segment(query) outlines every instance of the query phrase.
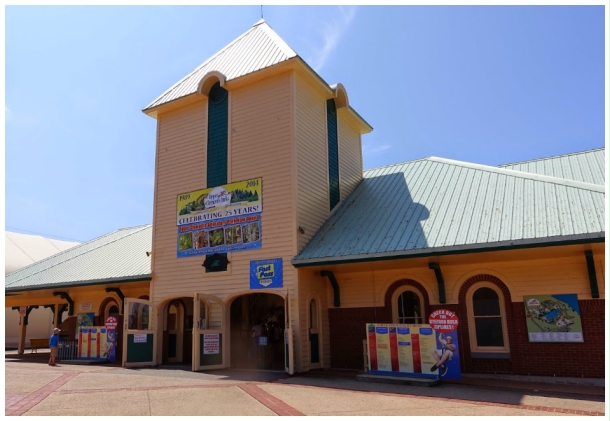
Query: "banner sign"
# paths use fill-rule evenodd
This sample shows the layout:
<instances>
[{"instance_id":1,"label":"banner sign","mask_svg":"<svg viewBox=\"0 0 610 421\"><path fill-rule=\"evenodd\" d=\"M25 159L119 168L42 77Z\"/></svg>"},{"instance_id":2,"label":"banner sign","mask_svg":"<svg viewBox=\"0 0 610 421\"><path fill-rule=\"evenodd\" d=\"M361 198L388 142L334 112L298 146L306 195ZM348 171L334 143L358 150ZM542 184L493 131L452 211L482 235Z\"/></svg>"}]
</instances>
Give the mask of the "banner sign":
<instances>
[{"instance_id":1,"label":"banner sign","mask_svg":"<svg viewBox=\"0 0 610 421\"><path fill-rule=\"evenodd\" d=\"M134 334L134 343L147 343L147 334Z\"/></svg>"},{"instance_id":2,"label":"banner sign","mask_svg":"<svg viewBox=\"0 0 610 421\"><path fill-rule=\"evenodd\" d=\"M177 226L213 221L229 217L239 217L262 212L262 178L247 180L181 194L177 195Z\"/></svg>"},{"instance_id":3,"label":"banner sign","mask_svg":"<svg viewBox=\"0 0 610 421\"><path fill-rule=\"evenodd\" d=\"M248 250L261 248L260 224L261 214L254 214L246 217L234 218L228 218L216 221L182 226L178 227L178 245L177 257L183 257Z\"/></svg>"},{"instance_id":4,"label":"banner sign","mask_svg":"<svg viewBox=\"0 0 610 421\"><path fill-rule=\"evenodd\" d=\"M219 334L204 334L203 347L203 355L215 354L219 354Z\"/></svg>"},{"instance_id":5,"label":"banner sign","mask_svg":"<svg viewBox=\"0 0 610 421\"><path fill-rule=\"evenodd\" d=\"M183 257L257 249L261 248L261 234L260 230L262 210L262 177L178 195L177 202L177 222L178 228L177 257Z\"/></svg>"},{"instance_id":6,"label":"banner sign","mask_svg":"<svg viewBox=\"0 0 610 421\"><path fill-rule=\"evenodd\" d=\"M279 288L283 288L283 274L282 257L273 259L250 261L250 289Z\"/></svg>"},{"instance_id":7,"label":"banner sign","mask_svg":"<svg viewBox=\"0 0 610 421\"><path fill-rule=\"evenodd\" d=\"M107 334L105 346L105 350L102 356L108 361L116 361L116 345L117 341L116 334L116 329L118 325L118 322L116 318L112 316L110 316L106 319L105 326L107 330Z\"/></svg>"},{"instance_id":8,"label":"banner sign","mask_svg":"<svg viewBox=\"0 0 610 421\"><path fill-rule=\"evenodd\" d=\"M368 356L368 368L370 374L388 375L409 377L440 378L457 380L461 379L461 374L457 344L457 332L435 331L431 325L419 324L410 325L404 324L366 324Z\"/></svg>"},{"instance_id":9,"label":"banner sign","mask_svg":"<svg viewBox=\"0 0 610 421\"><path fill-rule=\"evenodd\" d=\"M524 296L527 329L530 342L584 342L582 326L577 294L560 294L556 295L546 295Z\"/></svg>"},{"instance_id":10,"label":"banner sign","mask_svg":"<svg viewBox=\"0 0 610 421\"><path fill-rule=\"evenodd\" d=\"M114 348L113 344L116 338L113 331L112 338L109 338L109 333L107 328L103 326L87 326L78 328L78 348L77 359L98 360L108 360L109 351Z\"/></svg>"}]
</instances>

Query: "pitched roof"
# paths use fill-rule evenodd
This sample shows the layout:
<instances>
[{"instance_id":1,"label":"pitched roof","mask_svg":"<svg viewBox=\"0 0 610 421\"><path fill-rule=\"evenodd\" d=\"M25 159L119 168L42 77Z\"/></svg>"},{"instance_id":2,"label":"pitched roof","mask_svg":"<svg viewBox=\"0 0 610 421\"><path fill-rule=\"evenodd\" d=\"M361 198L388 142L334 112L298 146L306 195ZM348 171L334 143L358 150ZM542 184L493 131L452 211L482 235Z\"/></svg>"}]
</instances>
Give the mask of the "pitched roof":
<instances>
[{"instance_id":1,"label":"pitched roof","mask_svg":"<svg viewBox=\"0 0 610 421\"><path fill-rule=\"evenodd\" d=\"M74 242L62 241L48 238L38 235L32 235L5 231L5 274L7 274L62 251L78 245L78 242Z\"/></svg>"},{"instance_id":2,"label":"pitched roof","mask_svg":"<svg viewBox=\"0 0 610 421\"><path fill-rule=\"evenodd\" d=\"M292 262L296 267L319 264L418 256L558 242L605 238L604 207L604 186L501 168L431 157L419 160L372 169L365 172L363 180L339 208L320 229Z\"/></svg>"},{"instance_id":3,"label":"pitched roof","mask_svg":"<svg viewBox=\"0 0 610 421\"><path fill-rule=\"evenodd\" d=\"M498 167L509 169L547 175L567 179L602 185L605 185L605 147L579 152L525 161L501 165Z\"/></svg>"},{"instance_id":4,"label":"pitched roof","mask_svg":"<svg viewBox=\"0 0 610 421\"><path fill-rule=\"evenodd\" d=\"M217 71L223 74L227 81L255 72L298 56L262 18L251 28L202 64L197 68L166 91L143 109L147 110L196 92L199 83L203 76L211 71Z\"/></svg>"},{"instance_id":5,"label":"pitched roof","mask_svg":"<svg viewBox=\"0 0 610 421\"><path fill-rule=\"evenodd\" d=\"M5 291L16 291L34 289L44 286L58 286L91 284L124 280L150 279L151 269L151 260L145 253L152 250L152 224L137 227L121 229L66 250L40 261L13 272L5 277Z\"/></svg>"}]
</instances>

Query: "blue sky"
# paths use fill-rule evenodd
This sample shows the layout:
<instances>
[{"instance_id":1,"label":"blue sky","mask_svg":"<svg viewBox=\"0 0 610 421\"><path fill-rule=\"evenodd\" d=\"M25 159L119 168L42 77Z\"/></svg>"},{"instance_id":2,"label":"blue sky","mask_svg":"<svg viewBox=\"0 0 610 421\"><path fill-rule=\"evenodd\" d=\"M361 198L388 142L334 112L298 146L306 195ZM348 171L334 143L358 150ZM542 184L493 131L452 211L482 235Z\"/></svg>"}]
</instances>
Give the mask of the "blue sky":
<instances>
[{"instance_id":1,"label":"blue sky","mask_svg":"<svg viewBox=\"0 0 610 421\"><path fill-rule=\"evenodd\" d=\"M494 165L596 148L605 145L604 6L515 7L483 6L465 7L367 6L351 7L328 7L264 6L264 17L273 29L330 84L340 82L346 87L352 107L374 127L373 133L363 136L364 169L430 156ZM152 222L156 121L140 112L152 100L254 24L260 17L260 6L221 7L211 6L56 7L10 6L5 9L6 28L5 33L5 221L7 231L38 233L54 238L86 241L119 228Z\"/></svg>"}]
</instances>

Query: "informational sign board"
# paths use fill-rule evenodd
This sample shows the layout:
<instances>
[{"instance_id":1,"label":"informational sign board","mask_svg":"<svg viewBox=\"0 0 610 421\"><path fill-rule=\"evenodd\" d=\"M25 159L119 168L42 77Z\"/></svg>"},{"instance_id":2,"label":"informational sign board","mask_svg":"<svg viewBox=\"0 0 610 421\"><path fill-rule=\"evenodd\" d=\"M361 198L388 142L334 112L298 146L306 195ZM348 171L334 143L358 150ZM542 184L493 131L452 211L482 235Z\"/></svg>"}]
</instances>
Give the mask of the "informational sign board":
<instances>
[{"instance_id":1,"label":"informational sign board","mask_svg":"<svg viewBox=\"0 0 610 421\"><path fill-rule=\"evenodd\" d=\"M105 325L107 332L107 338L105 346L105 351L102 356L108 361L116 361L116 347L117 341L116 330L118 323L117 319L113 316L109 316L106 320Z\"/></svg>"},{"instance_id":2,"label":"informational sign board","mask_svg":"<svg viewBox=\"0 0 610 421\"><path fill-rule=\"evenodd\" d=\"M177 196L177 257L183 257L248 250L261 248L262 183L262 177L181 194Z\"/></svg>"},{"instance_id":3,"label":"informational sign board","mask_svg":"<svg viewBox=\"0 0 610 421\"><path fill-rule=\"evenodd\" d=\"M546 295L524 296L526 319L529 341L532 342L584 342L582 325L577 295L575 294L558 294L554 295Z\"/></svg>"},{"instance_id":4,"label":"informational sign board","mask_svg":"<svg viewBox=\"0 0 610 421\"><path fill-rule=\"evenodd\" d=\"M93 303L90 301L86 302L80 302L79 305L79 310L82 312L89 312L91 311L93 307Z\"/></svg>"},{"instance_id":5,"label":"informational sign board","mask_svg":"<svg viewBox=\"0 0 610 421\"><path fill-rule=\"evenodd\" d=\"M112 340L108 334L108 329L104 326L87 326L78 328L78 350L77 359L100 360L108 359L108 353L112 347ZM113 339L117 338L113 335L111 335Z\"/></svg>"},{"instance_id":6,"label":"informational sign board","mask_svg":"<svg viewBox=\"0 0 610 421\"><path fill-rule=\"evenodd\" d=\"M134 343L146 343L147 341L147 334L134 334Z\"/></svg>"},{"instance_id":7,"label":"informational sign board","mask_svg":"<svg viewBox=\"0 0 610 421\"><path fill-rule=\"evenodd\" d=\"M268 337L266 336L259 336L258 339L258 345L261 346L267 346L268 344Z\"/></svg>"},{"instance_id":8,"label":"informational sign board","mask_svg":"<svg viewBox=\"0 0 610 421\"><path fill-rule=\"evenodd\" d=\"M283 288L283 274L282 257L273 259L250 261L250 289Z\"/></svg>"},{"instance_id":9,"label":"informational sign board","mask_svg":"<svg viewBox=\"0 0 610 421\"><path fill-rule=\"evenodd\" d=\"M372 324L366 324L368 355L368 368L370 374L389 375L409 377L460 379L461 375L457 345L457 331L449 332L437 331L429 324L410 325L402 324Z\"/></svg>"},{"instance_id":10,"label":"informational sign board","mask_svg":"<svg viewBox=\"0 0 610 421\"><path fill-rule=\"evenodd\" d=\"M219 334L204 334L203 347L203 354L206 355L215 354L219 354L220 345L219 344Z\"/></svg>"}]
</instances>

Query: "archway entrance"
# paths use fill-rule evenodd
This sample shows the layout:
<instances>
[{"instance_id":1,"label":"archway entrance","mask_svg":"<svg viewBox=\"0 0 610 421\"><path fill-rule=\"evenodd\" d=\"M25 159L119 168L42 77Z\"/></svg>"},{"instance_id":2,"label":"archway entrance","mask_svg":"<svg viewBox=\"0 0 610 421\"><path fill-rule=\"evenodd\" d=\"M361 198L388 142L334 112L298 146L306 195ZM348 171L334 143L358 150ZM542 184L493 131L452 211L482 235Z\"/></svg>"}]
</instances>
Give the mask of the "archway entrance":
<instances>
[{"instance_id":1,"label":"archway entrance","mask_svg":"<svg viewBox=\"0 0 610 421\"><path fill-rule=\"evenodd\" d=\"M193 315L193 297L182 297L169 301L163 308L162 362L163 364L192 365L192 360Z\"/></svg>"},{"instance_id":2,"label":"archway entrance","mask_svg":"<svg viewBox=\"0 0 610 421\"><path fill-rule=\"evenodd\" d=\"M283 334L285 327L284 313L285 309L284 298L275 294L261 293L252 293L235 298L230 308L231 367L236 368L277 370L284 370L285 352L283 344Z\"/></svg>"}]
</instances>

